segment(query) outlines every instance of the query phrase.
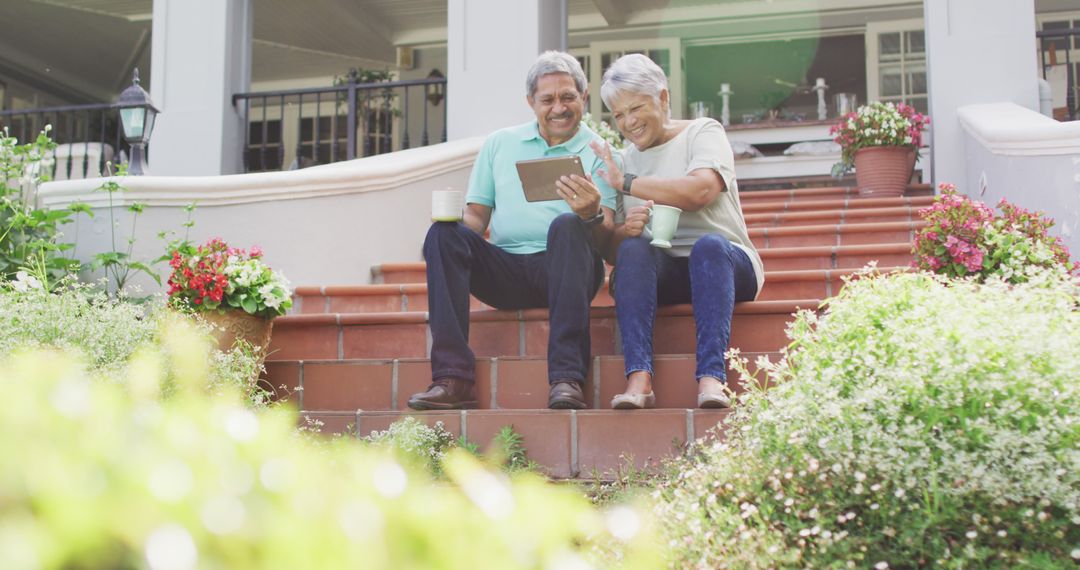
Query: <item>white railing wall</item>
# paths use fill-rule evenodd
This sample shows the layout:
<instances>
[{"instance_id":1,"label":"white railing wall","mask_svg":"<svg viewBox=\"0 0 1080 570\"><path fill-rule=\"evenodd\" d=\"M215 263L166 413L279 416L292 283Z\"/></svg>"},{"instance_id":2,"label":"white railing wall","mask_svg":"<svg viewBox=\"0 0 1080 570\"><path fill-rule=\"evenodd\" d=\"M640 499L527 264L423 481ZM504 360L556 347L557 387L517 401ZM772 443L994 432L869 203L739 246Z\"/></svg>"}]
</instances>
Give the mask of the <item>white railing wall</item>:
<instances>
[{"instance_id":1,"label":"white railing wall","mask_svg":"<svg viewBox=\"0 0 1080 570\"><path fill-rule=\"evenodd\" d=\"M370 283L370 267L386 262L421 261L421 246L430 222L430 192L450 188L464 190L483 138L473 138L295 171L219 176L180 177L132 176L120 180L126 190L113 196L116 248L123 251L133 223L127 206L135 201L145 205L144 212L137 218L133 257L142 261L162 256L166 242L157 236L162 231L184 235L185 204L197 203L189 239L200 243L211 237L220 237L235 247L261 246L270 266L281 271L294 285L350 285ZM53 182L42 185L38 199L41 206L60 209L74 202L87 202L96 213L92 219L81 213L76 224L64 225L65 241L76 243L75 256L84 261L101 252L113 250L108 195L98 189L103 179ZM144 291L157 288L149 279L138 280ZM158 265L164 279L167 275L167 264Z\"/></svg>"},{"instance_id":2,"label":"white railing wall","mask_svg":"<svg viewBox=\"0 0 1080 570\"><path fill-rule=\"evenodd\" d=\"M1030 210L1042 210L1056 221L1054 233L1060 236L1069 248L1074 260L1080 259L1080 121L1059 122L1013 103L993 103L964 106L957 111L963 129L964 179L954 181L963 192L992 206L1002 198Z\"/></svg>"}]
</instances>

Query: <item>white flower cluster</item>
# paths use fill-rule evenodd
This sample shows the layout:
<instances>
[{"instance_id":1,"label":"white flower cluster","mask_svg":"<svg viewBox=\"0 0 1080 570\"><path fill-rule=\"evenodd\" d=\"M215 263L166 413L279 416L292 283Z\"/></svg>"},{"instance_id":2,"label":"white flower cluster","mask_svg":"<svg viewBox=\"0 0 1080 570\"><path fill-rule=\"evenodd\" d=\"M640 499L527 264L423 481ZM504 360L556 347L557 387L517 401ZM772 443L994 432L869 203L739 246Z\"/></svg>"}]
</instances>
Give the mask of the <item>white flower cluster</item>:
<instances>
[{"instance_id":1,"label":"white flower cluster","mask_svg":"<svg viewBox=\"0 0 1080 570\"><path fill-rule=\"evenodd\" d=\"M260 310L264 307L278 313L284 305L291 300L291 293L289 281L279 272L273 271L263 262L259 259L250 259L244 260L233 254L227 260L223 272L228 278L228 285L226 289L226 295L232 295L244 293L254 298Z\"/></svg>"}]
</instances>

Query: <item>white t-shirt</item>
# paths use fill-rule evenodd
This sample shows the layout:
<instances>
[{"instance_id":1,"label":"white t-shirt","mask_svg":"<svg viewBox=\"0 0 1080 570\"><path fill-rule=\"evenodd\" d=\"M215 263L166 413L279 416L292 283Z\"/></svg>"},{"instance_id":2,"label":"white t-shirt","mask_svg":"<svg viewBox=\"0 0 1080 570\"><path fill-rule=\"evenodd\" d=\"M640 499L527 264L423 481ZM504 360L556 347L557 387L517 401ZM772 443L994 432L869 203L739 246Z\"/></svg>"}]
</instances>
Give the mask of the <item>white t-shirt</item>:
<instances>
[{"instance_id":1,"label":"white t-shirt","mask_svg":"<svg viewBox=\"0 0 1080 570\"><path fill-rule=\"evenodd\" d=\"M695 212L683 211L671 246L665 253L678 257L687 257L697 239L706 234L720 234L746 253L753 265L759 294L764 284L763 264L748 235L740 204L734 168L733 152L722 125L712 118L700 118L693 121L671 140L643 151L631 144L621 152L625 172L639 176L653 176L663 178L677 178L689 175L692 171L703 168L713 168L722 178L726 187L709 205ZM623 221L626 210L645 203L641 199L620 193L616 220Z\"/></svg>"}]
</instances>

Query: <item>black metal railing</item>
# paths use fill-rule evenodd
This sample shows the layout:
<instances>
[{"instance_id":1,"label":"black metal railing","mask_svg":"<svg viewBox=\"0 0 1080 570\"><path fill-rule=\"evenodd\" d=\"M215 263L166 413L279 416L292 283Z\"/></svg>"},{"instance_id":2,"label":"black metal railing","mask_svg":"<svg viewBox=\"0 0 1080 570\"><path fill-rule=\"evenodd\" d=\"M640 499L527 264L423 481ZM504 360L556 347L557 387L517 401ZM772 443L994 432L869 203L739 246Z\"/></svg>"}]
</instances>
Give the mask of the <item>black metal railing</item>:
<instances>
[{"instance_id":1,"label":"black metal railing","mask_svg":"<svg viewBox=\"0 0 1080 570\"><path fill-rule=\"evenodd\" d=\"M53 151L53 164L51 178L63 180L95 177L106 174L106 162L118 162L121 156L130 154L129 144L124 140L117 104L88 104L42 108L0 110L0 129L6 128L9 135L24 143L34 140L47 124L52 126L49 135L57 144Z\"/></svg>"},{"instance_id":2,"label":"black metal railing","mask_svg":"<svg viewBox=\"0 0 1080 570\"><path fill-rule=\"evenodd\" d=\"M1066 106L1069 120L1076 120L1080 110L1077 104L1077 91L1080 87L1077 83L1077 74L1070 57L1070 49L1073 38L1080 38L1080 28L1045 30L1035 32L1040 44L1040 51L1043 79L1046 79L1049 67L1057 62L1047 62L1047 53L1056 52L1060 45L1065 54L1066 76Z\"/></svg>"},{"instance_id":3,"label":"black metal railing","mask_svg":"<svg viewBox=\"0 0 1080 570\"><path fill-rule=\"evenodd\" d=\"M358 83L352 75L346 83L331 87L234 94L233 104L247 120L243 144L244 172L291 169L352 159L446 141L446 78L439 78L367 83ZM293 159L285 164L288 154Z\"/></svg>"}]
</instances>

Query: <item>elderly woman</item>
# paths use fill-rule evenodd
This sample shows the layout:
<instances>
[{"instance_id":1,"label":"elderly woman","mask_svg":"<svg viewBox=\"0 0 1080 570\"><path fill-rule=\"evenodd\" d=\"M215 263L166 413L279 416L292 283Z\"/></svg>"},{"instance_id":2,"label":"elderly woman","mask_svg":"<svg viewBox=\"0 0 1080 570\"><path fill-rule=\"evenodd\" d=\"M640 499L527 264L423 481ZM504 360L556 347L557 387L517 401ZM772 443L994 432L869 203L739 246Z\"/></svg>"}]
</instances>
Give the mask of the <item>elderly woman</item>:
<instances>
[{"instance_id":1,"label":"elderly woman","mask_svg":"<svg viewBox=\"0 0 1080 570\"><path fill-rule=\"evenodd\" d=\"M606 256L614 265L614 297L625 357L626 391L612 399L613 409L653 408L653 329L657 305L692 303L696 327L696 373L699 408L730 407L726 378L726 359L734 302L754 299L765 281L761 261L750 240L741 210L733 165L733 153L722 126L714 119L676 120L670 119L670 94L664 72L646 56L631 53L615 61L604 75L600 93L627 145L620 166L608 146L592 143L607 167L597 172L614 188L621 189L623 223L617 226ZM653 247L645 235L650 209L655 203L674 206L683 210L670 250Z\"/></svg>"}]
</instances>

